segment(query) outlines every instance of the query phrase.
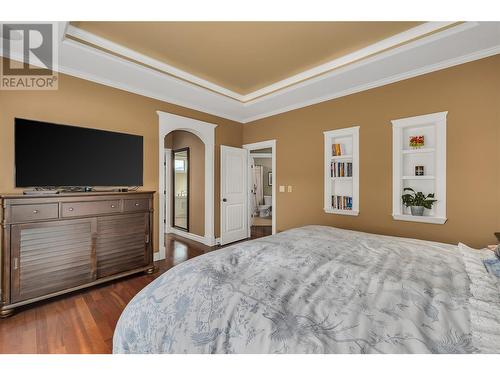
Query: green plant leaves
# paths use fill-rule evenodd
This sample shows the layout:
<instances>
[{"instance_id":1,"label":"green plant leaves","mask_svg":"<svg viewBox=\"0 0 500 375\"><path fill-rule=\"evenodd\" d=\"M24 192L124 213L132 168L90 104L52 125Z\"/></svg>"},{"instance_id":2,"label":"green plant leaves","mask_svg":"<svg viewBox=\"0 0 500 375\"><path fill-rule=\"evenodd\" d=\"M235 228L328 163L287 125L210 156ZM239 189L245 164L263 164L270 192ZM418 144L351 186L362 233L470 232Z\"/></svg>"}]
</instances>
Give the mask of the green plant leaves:
<instances>
[{"instance_id":1,"label":"green plant leaves","mask_svg":"<svg viewBox=\"0 0 500 375\"><path fill-rule=\"evenodd\" d=\"M402 200L403 204L407 207L414 206L423 206L428 209L431 209L433 204L438 200L432 199L436 195L433 193L431 193L426 196L421 192L416 192L411 188L404 188L403 191L409 191L413 193L409 194L402 194Z\"/></svg>"}]
</instances>

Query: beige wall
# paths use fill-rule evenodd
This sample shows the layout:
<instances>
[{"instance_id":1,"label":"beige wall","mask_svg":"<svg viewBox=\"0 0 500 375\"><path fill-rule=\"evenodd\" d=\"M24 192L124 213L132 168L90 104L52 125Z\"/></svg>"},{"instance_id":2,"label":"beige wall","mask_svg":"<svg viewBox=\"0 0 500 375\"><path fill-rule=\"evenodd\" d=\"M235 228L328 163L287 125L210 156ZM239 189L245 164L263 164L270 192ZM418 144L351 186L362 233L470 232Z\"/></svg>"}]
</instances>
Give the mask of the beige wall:
<instances>
[{"instance_id":1,"label":"beige wall","mask_svg":"<svg viewBox=\"0 0 500 375\"><path fill-rule=\"evenodd\" d=\"M188 164L189 173L189 232L202 236L205 234L204 226L205 204L204 193L205 195L205 146L199 137L187 131L173 131L166 136L165 143L165 147L174 150L189 147L189 166Z\"/></svg>"},{"instance_id":2,"label":"beige wall","mask_svg":"<svg viewBox=\"0 0 500 375\"><path fill-rule=\"evenodd\" d=\"M411 79L256 121L245 125L243 137L244 144L271 139L277 139L277 185L293 185L293 193L277 193L277 230L309 224L320 224L384 234L433 240L451 243L462 241L476 247L496 242L493 232L500 231L500 113L500 55ZM389 120L430 113L448 110L447 135L447 223L440 225L394 221L391 216L392 208L392 130ZM323 131L353 126L360 125L360 213L358 217L324 214L323 209Z\"/></svg>"},{"instance_id":3,"label":"beige wall","mask_svg":"<svg viewBox=\"0 0 500 375\"><path fill-rule=\"evenodd\" d=\"M22 192L14 187L14 117L20 117L38 120L142 135L144 139L144 189L158 191L158 161L159 157L158 122L157 110L168 112L216 124L215 135L216 150L215 179L215 234L219 234L219 214L220 210L219 191L219 153L221 144L240 147L242 143L242 124L200 112L159 101L61 74L59 78L59 89L55 91L0 91L0 193ZM154 231L158 234L158 194L155 194L155 216ZM158 250L158 240L155 234L154 250Z\"/></svg>"},{"instance_id":4,"label":"beige wall","mask_svg":"<svg viewBox=\"0 0 500 375\"><path fill-rule=\"evenodd\" d=\"M219 187L220 144L238 147L242 144L271 139L277 139L277 176L279 185L294 185L293 193L277 193L277 220L278 230L309 224L331 225L377 233L420 238L453 243L462 241L476 247L495 242L494 231L500 230L500 133L500 55L481 60L275 116L244 125L210 115L64 75L59 76L59 90L46 92L34 91L0 91L0 193L20 192L14 185L14 116L46 121L136 134L144 136L144 189L158 190L158 121L156 109L216 124L215 177L215 234L219 235L220 217ZM391 216L391 175L392 161L390 119L449 110L447 142L447 223L443 225L424 224L394 221ZM323 131L360 124L360 159L360 215L355 218L323 213ZM158 193L155 197L155 231L158 231ZM153 248L158 249L157 236Z\"/></svg>"}]
</instances>

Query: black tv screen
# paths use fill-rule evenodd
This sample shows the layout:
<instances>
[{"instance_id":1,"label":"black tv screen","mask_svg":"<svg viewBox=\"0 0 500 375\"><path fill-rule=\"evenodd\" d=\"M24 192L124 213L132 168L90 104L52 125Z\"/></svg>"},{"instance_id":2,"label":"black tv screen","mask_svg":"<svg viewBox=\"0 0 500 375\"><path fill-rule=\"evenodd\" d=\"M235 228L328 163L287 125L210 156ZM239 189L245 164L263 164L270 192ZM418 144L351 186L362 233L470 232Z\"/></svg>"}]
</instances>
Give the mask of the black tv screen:
<instances>
[{"instance_id":1,"label":"black tv screen","mask_svg":"<svg viewBox=\"0 0 500 375\"><path fill-rule=\"evenodd\" d=\"M15 123L15 179L17 187L58 187L101 186L143 186L143 137L134 135L79 127L62 125L16 118Z\"/></svg>"}]
</instances>

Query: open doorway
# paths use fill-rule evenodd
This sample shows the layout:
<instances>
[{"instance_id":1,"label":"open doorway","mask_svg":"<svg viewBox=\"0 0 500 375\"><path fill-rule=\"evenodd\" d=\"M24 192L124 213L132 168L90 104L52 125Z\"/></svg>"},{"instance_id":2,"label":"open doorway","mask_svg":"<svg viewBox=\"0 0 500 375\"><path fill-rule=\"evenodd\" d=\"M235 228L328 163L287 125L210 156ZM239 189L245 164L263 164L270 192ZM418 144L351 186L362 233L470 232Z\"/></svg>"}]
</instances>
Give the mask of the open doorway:
<instances>
[{"instance_id":1,"label":"open doorway","mask_svg":"<svg viewBox=\"0 0 500 375\"><path fill-rule=\"evenodd\" d=\"M160 150L165 150L159 154L159 187L161 192L159 201L159 229L158 233L160 250L155 256L155 260L164 259L166 254L165 239L165 233L172 233L211 246L215 245L214 226L214 152L215 130L216 125L159 111L159 136ZM176 159L178 167L177 185L174 183L175 179ZM181 151L177 156L173 156L173 150ZM181 172L181 163L183 167Z\"/></svg>"},{"instance_id":2,"label":"open doorway","mask_svg":"<svg viewBox=\"0 0 500 375\"><path fill-rule=\"evenodd\" d=\"M164 144L165 156L165 182L164 197L166 209L169 213L164 222L166 233L172 233L198 241L203 243L205 234L204 216L205 206L205 145L198 136L188 131L180 130L174 130L166 135Z\"/></svg>"},{"instance_id":3,"label":"open doorway","mask_svg":"<svg viewBox=\"0 0 500 375\"><path fill-rule=\"evenodd\" d=\"M254 237L273 234L277 233L276 232L276 144L275 140L272 140L250 144L242 146L249 151L248 174L249 185L248 190L248 197L249 229L248 227L249 236Z\"/></svg>"}]
</instances>

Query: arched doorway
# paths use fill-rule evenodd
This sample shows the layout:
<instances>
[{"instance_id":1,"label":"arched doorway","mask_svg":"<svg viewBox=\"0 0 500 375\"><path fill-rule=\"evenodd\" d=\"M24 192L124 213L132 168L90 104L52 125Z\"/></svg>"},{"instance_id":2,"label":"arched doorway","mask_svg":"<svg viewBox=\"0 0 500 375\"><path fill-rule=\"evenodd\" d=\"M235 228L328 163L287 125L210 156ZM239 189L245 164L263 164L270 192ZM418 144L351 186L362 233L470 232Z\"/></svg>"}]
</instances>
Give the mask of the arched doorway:
<instances>
[{"instance_id":1,"label":"arched doorway","mask_svg":"<svg viewBox=\"0 0 500 375\"><path fill-rule=\"evenodd\" d=\"M214 163L215 141L215 129L217 125L160 111L156 111L159 117L159 201L159 250L158 259L165 259L165 234L171 229L170 220L171 203L169 199L165 199L165 191L167 182L165 176L165 168L166 156L164 151L165 141L165 137L170 133L176 130L182 130L192 133L201 139L205 147L205 203L204 236L197 239L206 245L211 246L215 245L214 226ZM188 235L184 234L188 238L193 238Z\"/></svg>"}]
</instances>

